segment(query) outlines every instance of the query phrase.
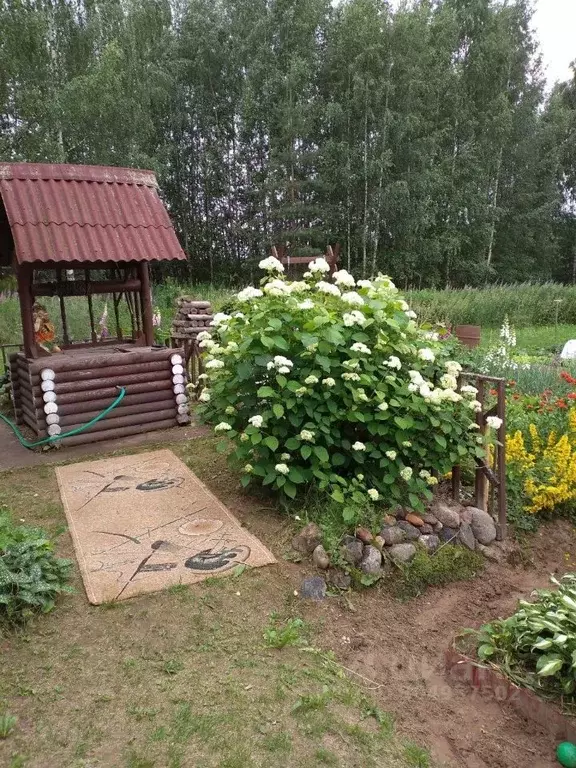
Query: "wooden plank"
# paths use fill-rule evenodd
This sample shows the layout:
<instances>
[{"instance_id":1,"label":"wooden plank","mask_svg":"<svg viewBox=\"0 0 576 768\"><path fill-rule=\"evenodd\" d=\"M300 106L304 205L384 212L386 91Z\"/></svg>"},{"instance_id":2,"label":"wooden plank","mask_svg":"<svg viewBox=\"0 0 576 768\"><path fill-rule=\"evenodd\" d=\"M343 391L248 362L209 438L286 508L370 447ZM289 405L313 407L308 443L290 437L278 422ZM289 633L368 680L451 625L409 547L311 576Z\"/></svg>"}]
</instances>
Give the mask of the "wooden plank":
<instances>
[{"instance_id":1,"label":"wooden plank","mask_svg":"<svg viewBox=\"0 0 576 768\"><path fill-rule=\"evenodd\" d=\"M115 386L94 390L79 391L58 395L57 403L60 411L61 405L78 402L95 401L101 399L108 399L109 402L116 398L119 393L118 387ZM147 392L167 391L172 392L172 381L164 383L147 381L139 384L132 384L127 390L127 394L133 394Z\"/></svg>"},{"instance_id":2,"label":"wooden plank","mask_svg":"<svg viewBox=\"0 0 576 768\"><path fill-rule=\"evenodd\" d=\"M108 377L91 379L75 382L57 382L55 391L59 400L61 394L66 394L108 388L116 386L123 386L127 388L131 385L144 383L161 382L172 382L172 376L171 371L167 368L162 370L132 374L127 373Z\"/></svg>"},{"instance_id":3,"label":"wooden plank","mask_svg":"<svg viewBox=\"0 0 576 768\"><path fill-rule=\"evenodd\" d=\"M99 348L88 348L85 352L79 353L69 352L56 353L48 358L27 361L32 375L37 374L45 368L50 368L56 373L60 372L80 370L96 367L106 367L118 365L128 365L168 359L179 350L166 347L153 348L147 347L135 347L119 346L109 352L95 351Z\"/></svg>"},{"instance_id":4,"label":"wooden plank","mask_svg":"<svg viewBox=\"0 0 576 768\"><path fill-rule=\"evenodd\" d=\"M106 398L85 400L80 401L76 400L66 403L58 402L58 413L62 417L74 414L86 413L89 410L99 412L107 408L118 395L117 389L114 396ZM169 397L174 398L172 390L168 386L160 389L156 388L144 392L133 394L126 394L118 407L133 406L141 407L149 404L154 404L168 400Z\"/></svg>"}]
</instances>

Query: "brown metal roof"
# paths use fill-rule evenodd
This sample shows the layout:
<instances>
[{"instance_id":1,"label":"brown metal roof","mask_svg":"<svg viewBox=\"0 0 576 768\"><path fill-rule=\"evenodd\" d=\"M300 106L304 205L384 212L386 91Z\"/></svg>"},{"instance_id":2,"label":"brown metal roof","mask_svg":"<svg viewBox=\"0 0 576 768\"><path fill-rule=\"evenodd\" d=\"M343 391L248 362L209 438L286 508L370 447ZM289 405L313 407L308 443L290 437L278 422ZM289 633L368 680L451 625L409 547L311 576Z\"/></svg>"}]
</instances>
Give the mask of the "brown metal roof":
<instances>
[{"instance_id":1,"label":"brown metal roof","mask_svg":"<svg viewBox=\"0 0 576 768\"><path fill-rule=\"evenodd\" d=\"M19 264L37 262L108 262L145 261L185 259L167 212L157 193L158 185L153 171L95 166L12 163L0 163L0 196L4 204Z\"/></svg>"}]
</instances>

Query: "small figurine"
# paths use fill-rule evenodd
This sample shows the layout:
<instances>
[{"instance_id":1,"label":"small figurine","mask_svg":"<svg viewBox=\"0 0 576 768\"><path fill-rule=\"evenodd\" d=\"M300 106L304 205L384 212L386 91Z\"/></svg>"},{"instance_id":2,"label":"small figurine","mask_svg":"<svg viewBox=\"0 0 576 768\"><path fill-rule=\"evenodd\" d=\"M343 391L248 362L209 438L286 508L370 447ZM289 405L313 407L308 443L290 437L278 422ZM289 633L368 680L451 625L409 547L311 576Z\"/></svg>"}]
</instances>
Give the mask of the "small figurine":
<instances>
[{"instance_id":1,"label":"small figurine","mask_svg":"<svg viewBox=\"0 0 576 768\"><path fill-rule=\"evenodd\" d=\"M41 348L48 352L60 352L61 350L55 342L55 328L44 305L36 302L33 307L33 318L34 324L35 340Z\"/></svg>"}]
</instances>

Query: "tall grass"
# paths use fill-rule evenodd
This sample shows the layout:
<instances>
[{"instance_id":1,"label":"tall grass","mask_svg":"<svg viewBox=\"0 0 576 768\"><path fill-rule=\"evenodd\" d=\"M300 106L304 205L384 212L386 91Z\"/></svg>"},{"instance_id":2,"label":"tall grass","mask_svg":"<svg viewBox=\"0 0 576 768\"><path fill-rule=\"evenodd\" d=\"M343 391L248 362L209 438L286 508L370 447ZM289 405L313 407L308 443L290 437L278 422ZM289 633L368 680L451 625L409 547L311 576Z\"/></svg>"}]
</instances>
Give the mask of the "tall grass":
<instances>
[{"instance_id":1,"label":"tall grass","mask_svg":"<svg viewBox=\"0 0 576 768\"><path fill-rule=\"evenodd\" d=\"M408 300L423 319L457 325L462 324L480 325L487 328L500 327L505 317L509 317L511 323L518 328L523 327L546 325L554 325L556 321L556 312L558 312L558 322L568 324L576 322L576 286L567 286L549 282L541 284L526 283L509 285L498 285L471 289L421 290L408 292Z\"/></svg>"}]
</instances>

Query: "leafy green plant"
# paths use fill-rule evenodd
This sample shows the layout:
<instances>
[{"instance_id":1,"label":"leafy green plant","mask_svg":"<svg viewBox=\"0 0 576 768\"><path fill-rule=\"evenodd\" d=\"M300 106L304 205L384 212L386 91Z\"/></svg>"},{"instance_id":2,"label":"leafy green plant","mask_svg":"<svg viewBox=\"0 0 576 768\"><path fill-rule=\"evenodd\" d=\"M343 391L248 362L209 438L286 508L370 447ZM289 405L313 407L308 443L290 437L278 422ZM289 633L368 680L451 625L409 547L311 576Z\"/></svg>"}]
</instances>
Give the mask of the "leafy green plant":
<instances>
[{"instance_id":1,"label":"leafy green plant","mask_svg":"<svg viewBox=\"0 0 576 768\"><path fill-rule=\"evenodd\" d=\"M17 722L17 717L12 715L8 713L3 713L5 714L0 715L0 739L6 739L10 734L13 730Z\"/></svg>"},{"instance_id":2,"label":"leafy green plant","mask_svg":"<svg viewBox=\"0 0 576 768\"><path fill-rule=\"evenodd\" d=\"M344 270L334 274L332 283L325 279L329 268L324 258L313 261L303 281L291 282L283 279L281 263L272 257L260 263L269 273L259 288L249 287L237 294L239 312L215 314L213 333L203 332L197 337L205 353L205 386L199 397L201 414L216 425L215 431L234 442L233 458L243 467L243 486L254 480L293 498L311 484L328 491L342 506L343 517L354 516L354 506L381 499L421 508L423 499L432 497L431 486L466 455L483 455L482 440L471 429L478 404L474 387L466 386L458 393L456 378L462 366L450 359L452 345L442 342L435 333L419 328L411 311L390 279L383 276L357 282ZM225 452L230 444L224 440L218 448Z\"/></svg>"},{"instance_id":3,"label":"leafy green plant","mask_svg":"<svg viewBox=\"0 0 576 768\"><path fill-rule=\"evenodd\" d=\"M515 682L539 692L557 697L572 695L576 689L576 574L570 573L563 576L559 581L552 577L551 581L558 588L554 590L540 590L533 593L535 602L520 600L517 611L507 619L500 619L483 626L477 635L477 653L479 658L496 666Z\"/></svg>"},{"instance_id":4,"label":"leafy green plant","mask_svg":"<svg viewBox=\"0 0 576 768\"><path fill-rule=\"evenodd\" d=\"M269 624L264 633L264 638L265 642L269 647L278 648L303 644L305 641L303 634L305 628L305 624L303 620L299 618L290 618L284 624L280 623L276 614L271 614Z\"/></svg>"},{"instance_id":5,"label":"leafy green plant","mask_svg":"<svg viewBox=\"0 0 576 768\"><path fill-rule=\"evenodd\" d=\"M0 509L0 617L10 623L20 623L26 621L36 613L47 613L54 609L57 595L73 591L67 583L72 565L71 561L56 557L53 545L43 530L22 525L14 525L6 509Z\"/></svg>"}]
</instances>

